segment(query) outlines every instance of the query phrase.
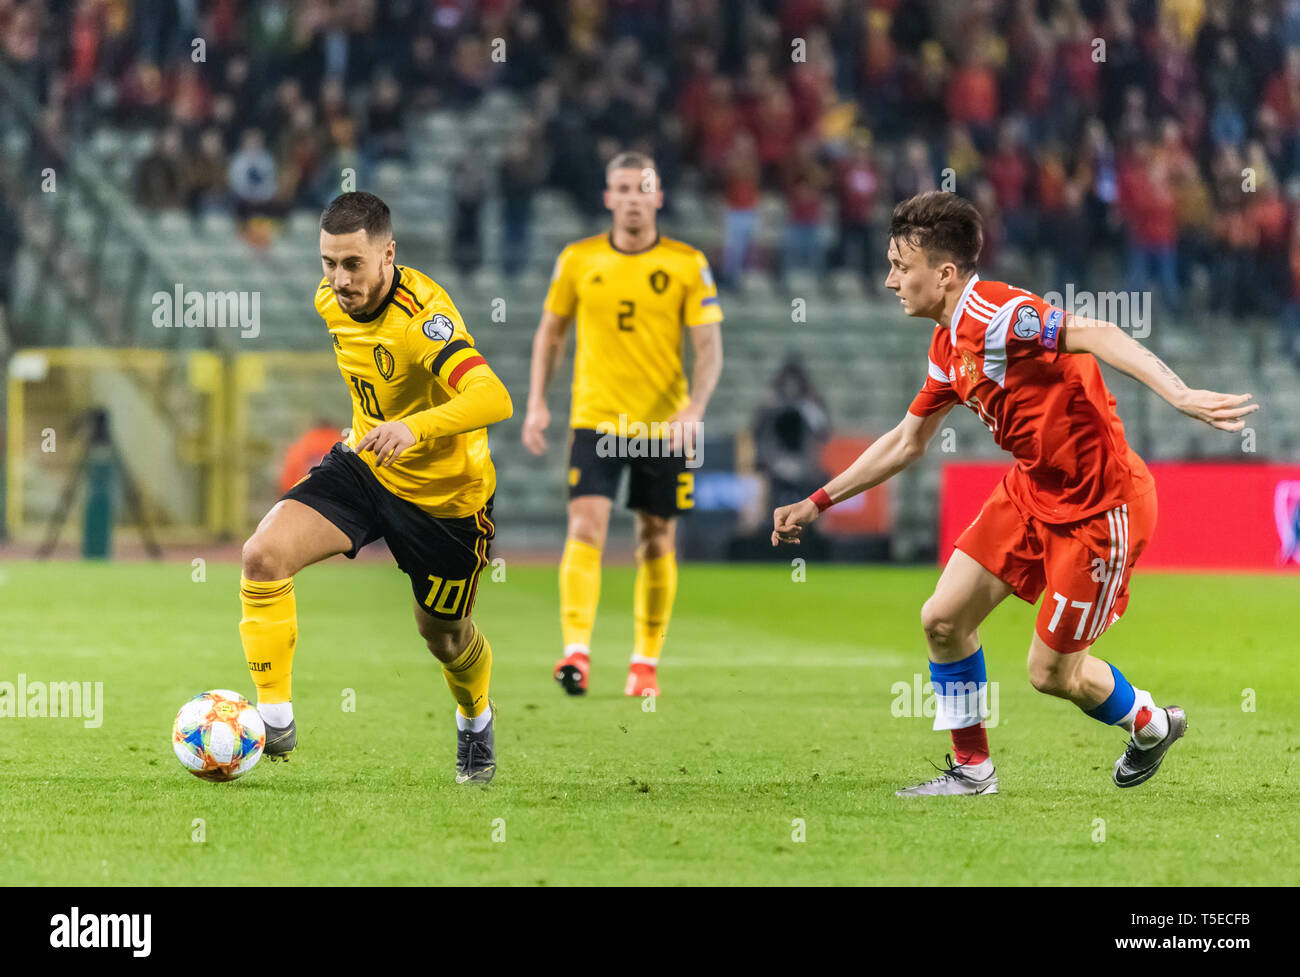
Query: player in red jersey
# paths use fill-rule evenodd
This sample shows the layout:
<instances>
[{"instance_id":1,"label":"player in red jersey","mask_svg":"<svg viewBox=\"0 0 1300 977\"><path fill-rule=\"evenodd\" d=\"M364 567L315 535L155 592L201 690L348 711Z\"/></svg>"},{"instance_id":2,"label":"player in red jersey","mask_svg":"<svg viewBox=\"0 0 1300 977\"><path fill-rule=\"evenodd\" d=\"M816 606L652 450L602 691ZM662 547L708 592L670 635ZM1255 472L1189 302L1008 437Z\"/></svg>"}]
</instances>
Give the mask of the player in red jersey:
<instances>
[{"instance_id":1,"label":"player in red jersey","mask_svg":"<svg viewBox=\"0 0 1300 977\"><path fill-rule=\"evenodd\" d=\"M1137 379L1184 413L1227 432L1243 428L1243 416L1259 408L1249 396L1190 389L1162 361L1114 324L1072 316L1022 289L981 279L974 271L982 243L981 218L972 204L954 194L935 191L901 202L892 213L886 287L898 294L905 314L936 321L925 382L899 425L873 443L852 465L807 499L775 510L772 542L794 542L825 508L881 483L920 457L948 411L960 402L972 409L1016 462L963 534L921 613L937 700L936 729L950 729L955 754L939 777L898 792L903 796L997 793L997 778L983 725L987 714L986 674L978 626L1000 602L1012 593L1032 604L1044 594L1027 658L1030 681L1041 692L1068 699L1092 717L1130 732L1129 745L1115 765L1113 781L1122 788L1149 780L1187 725L1179 706L1158 707L1149 693L1133 687L1117 668L1089 653L1094 641L1119 619L1128 604L1128 581L1157 521L1155 484L1145 464L1128 444L1097 359Z\"/></svg>"}]
</instances>

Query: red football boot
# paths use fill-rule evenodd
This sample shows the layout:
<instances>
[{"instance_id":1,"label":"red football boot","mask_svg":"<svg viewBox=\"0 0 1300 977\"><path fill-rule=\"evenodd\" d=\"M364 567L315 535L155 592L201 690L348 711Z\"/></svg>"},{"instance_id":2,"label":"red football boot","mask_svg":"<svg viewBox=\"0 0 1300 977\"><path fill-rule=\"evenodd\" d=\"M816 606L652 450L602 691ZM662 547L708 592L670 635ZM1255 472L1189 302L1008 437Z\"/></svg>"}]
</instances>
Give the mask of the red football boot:
<instances>
[{"instance_id":1,"label":"red football boot","mask_svg":"<svg viewBox=\"0 0 1300 977\"><path fill-rule=\"evenodd\" d=\"M655 665L640 663L632 663L630 667L625 688L625 695L639 697L647 695L659 695L659 690L657 683L657 669Z\"/></svg>"},{"instance_id":2,"label":"red football boot","mask_svg":"<svg viewBox=\"0 0 1300 977\"><path fill-rule=\"evenodd\" d=\"M589 655L576 652L565 656L556 666L554 670L554 677L567 694L575 696L586 695L588 688L588 678L590 667Z\"/></svg>"}]
</instances>

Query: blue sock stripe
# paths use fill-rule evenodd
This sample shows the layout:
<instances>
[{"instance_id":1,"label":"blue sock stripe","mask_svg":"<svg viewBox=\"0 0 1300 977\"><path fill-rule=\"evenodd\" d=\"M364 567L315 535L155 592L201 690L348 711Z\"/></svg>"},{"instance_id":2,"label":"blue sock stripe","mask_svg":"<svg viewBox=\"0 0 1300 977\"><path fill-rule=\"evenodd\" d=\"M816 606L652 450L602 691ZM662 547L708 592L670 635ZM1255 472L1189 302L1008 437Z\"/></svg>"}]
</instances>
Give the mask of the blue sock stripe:
<instances>
[{"instance_id":1,"label":"blue sock stripe","mask_svg":"<svg viewBox=\"0 0 1300 977\"><path fill-rule=\"evenodd\" d=\"M1115 725L1125 718L1135 702L1135 692L1131 684L1113 664L1108 663L1114 678L1114 687L1108 698L1095 708L1085 711L1088 716L1108 725Z\"/></svg>"},{"instance_id":2,"label":"blue sock stripe","mask_svg":"<svg viewBox=\"0 0 1300 977\"><path fill-rule=\"evenodd\" d=\"M982 645L976 652L966 658L956 662L939 663L931 661L929 664L931 683L937 694L945 694L945 690L956 686L958 689L984 685L987 680Z\"/></svg>"}]
</instances>

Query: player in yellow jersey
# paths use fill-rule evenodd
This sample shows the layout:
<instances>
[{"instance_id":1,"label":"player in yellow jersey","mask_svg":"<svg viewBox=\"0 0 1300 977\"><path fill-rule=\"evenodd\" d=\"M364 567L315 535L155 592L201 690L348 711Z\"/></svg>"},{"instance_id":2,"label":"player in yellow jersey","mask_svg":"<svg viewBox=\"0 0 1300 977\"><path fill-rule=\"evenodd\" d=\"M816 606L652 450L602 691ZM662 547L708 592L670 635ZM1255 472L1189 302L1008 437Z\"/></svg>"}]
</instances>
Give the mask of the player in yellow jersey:
<instances>
[{"instance_id":1,"label":"player in yellow jersey","mask_svg":"<svg viewBox=\"0 0 1300 977\"><path fill-rule=\"evenodd\" d=\"M382 537L412 583L416 625L430 652L442 663L444 676L457 704L457 783L491 781L496 767L492 713L488 693L492 657L490 645L471 620L477 582L488 559L495 477L484 427L512 416L510 395L478 351L449 295L431 279L412 268L396 265L389 207L373 194L355 191L336 198L322 214L320 244L324 274L314 301L330 332L339 369L353 402L351 433L273 507L243 547L241 638L267 731L266 756L283 759L297 744L290 685L297 630L293 576L305 567L341 552L352 559L361 547Z\"/></svg>"},{"instance_id":2,"label":"player in yellow jersey","mask_svg":"<svg viewBox=\"0 0 1300 977\"><path fill-rule=\"evenodd\" d=\"M657 665L667 631L676 589L675 517L692 506L698 432L722 367L721 310L706 258L693 247L658 235L655 216L664 201L653 160L631 151L615 157L608 166L604 201L613 216L611 232L570 244L559 255L533 346L528 410L523 430L524 446L539 456L546 450L546 391L563 351L566 332L576 316L577 335L570 425L567 540L560 568L561 621L565 651L553 674L568 694L581 695L588 690L591 639L600 587L600 565L612 504L624 469L628 470L628 507L634 511L638 548L634 598L635 640L625 695L658 694ZM683 335L688 330L696 358L689 393L682 361Z\"/></svg>"}]
</instances>

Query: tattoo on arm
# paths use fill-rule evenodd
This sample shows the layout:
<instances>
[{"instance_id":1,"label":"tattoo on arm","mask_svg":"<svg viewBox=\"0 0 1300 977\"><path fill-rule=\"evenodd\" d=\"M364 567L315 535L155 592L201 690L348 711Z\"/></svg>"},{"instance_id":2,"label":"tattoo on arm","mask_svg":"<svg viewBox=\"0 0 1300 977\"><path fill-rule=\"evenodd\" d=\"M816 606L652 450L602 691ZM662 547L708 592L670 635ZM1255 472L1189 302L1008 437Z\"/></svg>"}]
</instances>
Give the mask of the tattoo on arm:
<instances>
[{"instance_id":1,"label":"tattoo on arm","mask_svg":"<svg viewBox=\"0 0 1300 977\"><path fill-rule=\"evenodd\" d=\"M1185 384L1171 368L1166 365L1163 361L1147 348L1144 346L1141 348L1143 352L1152 362L1155 368L1168 379L1176 390L1183 390L1187 389Z\"/></svg>"}]
</instances>

